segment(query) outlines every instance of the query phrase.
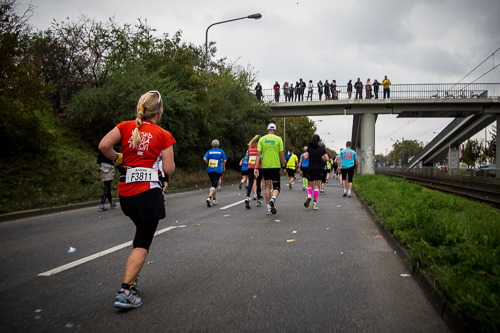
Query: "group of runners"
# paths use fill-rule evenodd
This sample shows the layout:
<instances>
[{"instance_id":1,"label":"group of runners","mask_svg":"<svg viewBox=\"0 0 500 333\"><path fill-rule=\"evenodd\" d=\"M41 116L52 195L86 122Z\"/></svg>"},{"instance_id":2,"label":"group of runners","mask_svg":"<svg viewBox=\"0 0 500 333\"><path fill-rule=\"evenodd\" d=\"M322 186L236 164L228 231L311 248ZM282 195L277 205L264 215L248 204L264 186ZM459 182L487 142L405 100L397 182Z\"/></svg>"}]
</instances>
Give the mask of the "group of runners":
<instances>
[{"instance_id":1,"label":"group of runners","mask_svg":"<svg viewBox=\"0 0 500 333\"><path fill-rule=\"evenodd\" d=\"M102 154L102 160L120 167L120 178L118 184L118 191L121 209L132 221L136 228L131 251L126 263L124 275L121 285L114 298L114 306L123 309L133 309L142 305L137 283L160 219L166 216L163 190L168 178L175 170L173 146L176 142L173 136L158 125L163 113L163 104L160 91L149 91L141 95L137 104L135 120L121 122L103 137L99 145L99 150ZM263 204L263 198L261 194L261 180L265 183L264 192L267 208L267 214L277 214L276 203L281 189L280 180L280 170L295 163L296 159L285 160L282 139L276 135L276 125L272 123L267 126L267 135L253 137L246 153L248 184L246 191L245 207L250 209L250 195L255 183L254 196L258 206ZM313 208L317 210L317 200L324 164L330 160L324 146L320 145L319 135L314 135L311 142L300 159L299 168L307 178L307 198L304 204L307 208L313 199ZM225 153L220 149L218 140L212 140L212 149L205 154L204 159L211 182L211 186L206 204L210 206L217 204L216 194L220 186L219 182L227 160ZM357 169L357 157L354 151L345 148L342 160L351 159L353 164L352 173ZM103 198L113 202L106 189ZM121 154L114 150L115 144L121 145ZM289 188L293 180L293 175L289 180ZM342 163L342 175L346 171ZM349 194L352 186L349 182ZM350 173L349 181L353 180Z\"/></svg>"},{"instance_id":2,"label":"group of runners","mask_svg":"<svg viewBox=\"0 0 500 333\"><path fill-rule=\"evenodd\" d=\"M324 194L325 183L327 183L332 169L339 176L340 184L344 189L344 196L351 197L353 174L358 170L358 159L355 151L351 149L351 142L346 142L346 149L341 150L340 154L334 159L327 153L326 148L322 145L319 135L315 134L299 159L292 148L286 156L284 155L282 138L276 135L276 125L272 123L267 126L268 134L261 137L257 135L248 143L248 149L240 162L242 177L239 186L240 190L246 183L246 196L244 203L246 208L250 209L252 188L254 192L253 200L257 200L257 206L262 206L263 198L261 193L262 179L264 180L264 193L268 215L277 214L276 202L281 190L281 170L288 175L288 188L292 189L296 172L302 174L303 190L308 192L304 207L309 208L311 201L313 210L319 209L318 204L319 194ZM218 148L219 142L215 139L212 143L212 149L205 154L204 160L207 164L207 171L212 183L206 203L210 207L214 204L217 190L216 185L222 174L222 167L227 161L224 152Z\"/></svg>"}]
</instances>

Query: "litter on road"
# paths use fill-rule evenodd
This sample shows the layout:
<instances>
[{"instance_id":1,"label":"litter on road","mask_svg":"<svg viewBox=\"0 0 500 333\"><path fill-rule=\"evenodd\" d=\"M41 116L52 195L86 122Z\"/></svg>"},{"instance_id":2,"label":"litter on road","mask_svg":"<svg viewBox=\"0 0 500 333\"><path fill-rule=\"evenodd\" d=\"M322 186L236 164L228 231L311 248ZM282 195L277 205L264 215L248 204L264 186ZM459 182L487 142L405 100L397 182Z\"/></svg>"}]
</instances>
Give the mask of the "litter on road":
<instances>
[{"instance_id":1,"label":"litter on road","mask_svg":"<svg viewBox=\"0 0 500 333\"><path fill-rule=\"evenodd\" d=\"M285 242L294 242L297 240L295 239L289 239Z\"/></svg>"},{"instance_id":2,"label":"litter on road","mask_svg":"<svg viewBox=\"0 0 500 333\"><path fill-rule=\"evenodd\" d=\"M411 277L411 274L401 274L401 277Z\"/></svg>"},{"instance_id":3,"label":"litter on road","mask_svg":"<svg viewBox=\"0 0 500 333\"><path fill-rule=\"evenodd\" d=\"M378 235L374 237L378 239L382 238L382 236Z\"/></svg>"},{"instance_id":4,"label":"litter on road","mask_svg":"<svg viewBox=\"0 0 500 333\"><path fill-rule=\"evenodd\" d=\"M75 248L71 247L70 247L68 251L68 253L73 253L77 250Z\"/></svg>"},{"instance_id":5,"label":"litter on road","mask_svg":"<svg viewBox=\"0 0 500 333\"><path fill-rule=\"evenodd\" d=\"M192 224L192 226L200 226L200 224Z\"/></svg>"}]
</instances>

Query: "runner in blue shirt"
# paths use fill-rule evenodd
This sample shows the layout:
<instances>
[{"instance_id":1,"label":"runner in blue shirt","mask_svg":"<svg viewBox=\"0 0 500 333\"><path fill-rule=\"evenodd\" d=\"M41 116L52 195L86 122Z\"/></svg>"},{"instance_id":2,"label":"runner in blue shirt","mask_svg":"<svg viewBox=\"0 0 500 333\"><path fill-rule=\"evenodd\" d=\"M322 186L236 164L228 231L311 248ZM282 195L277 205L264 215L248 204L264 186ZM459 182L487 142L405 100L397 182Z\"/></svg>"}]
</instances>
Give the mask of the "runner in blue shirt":
<instances>
[{"instance_id":1,"label":"runner in blue shirt","mask_svg":"<svg viewBox=\"0 0 500 333\"><path fill-rule=\"evenodd\" d=\"M247 189L248 183L248 162L245 157L243 157L240 162L239 164L241 167L241 172L242 178L239 185L239 188L241 191L243 183L246 182L246 188L244 189Z\"/></svg>"},{"instance_id":2,"label":"runner in blue shirt","mask_svg":"<svg viewBox=\"0 0 500 333\"><path fill-rule=\"evenodd\" d=\"M212 146L213 148L206 153L203 159L207 165L207 171L209 176L211 180L211 186L209 196L206 201L208 207L217 204L216 195L216 188L223 171L225 171L226 156L223 150L219 149L219 141L215 139L212 142Z\"/></svg>"},{"instance_id":3,"label":"runner in blue shirt","mask_svg":"<svg viewBox=\"0 0 500 333\"><path fill-rule=\"evenodd\" d=\"M308 169L309 163L309 159L305 159L304 154L302 154L300 158L298 171L300 172L298 173L302 172L303 190L305 192L308 187L307 171ZM307 151L307 146L304 147L304 152Z\"/></svg>"},{"instance_id":4,"label":"runner in blue shirt","mask_svg":"<svg viewBox=\"0 0 500 333\"><path fill-rule=\"evenodd\" d=\"M355 172L357 173L358 166L359 164L356 152L351 149L351 142L347 140L346 145L346 149L342 150L339 155L341 160L340 166L339 167L341 170L343 186L344 191L343 196L351 197L352 183L353 176ZM348 187L348 191L346 191L346 177L349 176L348 181L349 185Z\"/></svg>"}]
</instances>

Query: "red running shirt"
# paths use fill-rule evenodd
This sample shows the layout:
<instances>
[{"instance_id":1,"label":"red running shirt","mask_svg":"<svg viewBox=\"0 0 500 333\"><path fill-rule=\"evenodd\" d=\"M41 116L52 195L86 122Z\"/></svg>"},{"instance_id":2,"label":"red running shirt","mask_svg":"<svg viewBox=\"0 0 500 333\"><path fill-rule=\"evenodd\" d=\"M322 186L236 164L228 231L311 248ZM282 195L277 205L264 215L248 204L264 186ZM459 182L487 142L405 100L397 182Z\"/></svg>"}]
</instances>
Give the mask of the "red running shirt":
<instances>
[{"instance_id":1,"label":"red running shirt","mask_svg":"<svg viewBox=\"0 0 500 333\"><path fill-rule=\"evenodd\" d=\"M137 148L134 148L132 144L132 134L136 126L135 120L122 122L116 126L121 134L121 142L123 157L123 165L129 168L134 167L152 168L156 170L160 169L161 152L171 146L176 142L172 135L167 131L152 122L143 120L139 132L141 138L141 142ZM150 189L160 187L158 182L137 182L131 183L119 182L118 187L118 192L120 196L132 196L146 191Z\"/></svg>"},{"instance_id":2,"label":"red running shirt","mask_svg":"<svg viewBox=\"0 0 500 333\"><path fill-rule=\"evenodd\" d=\"M257 145L253 145L248 148L248 153L249 157L248 162L248 169L255 169L256 157L259 153L260 156L260 152L257 151ZM258 166L257 169L261 169L262 167L262 161L260 161Z\"/></svg>"}]
</instances>

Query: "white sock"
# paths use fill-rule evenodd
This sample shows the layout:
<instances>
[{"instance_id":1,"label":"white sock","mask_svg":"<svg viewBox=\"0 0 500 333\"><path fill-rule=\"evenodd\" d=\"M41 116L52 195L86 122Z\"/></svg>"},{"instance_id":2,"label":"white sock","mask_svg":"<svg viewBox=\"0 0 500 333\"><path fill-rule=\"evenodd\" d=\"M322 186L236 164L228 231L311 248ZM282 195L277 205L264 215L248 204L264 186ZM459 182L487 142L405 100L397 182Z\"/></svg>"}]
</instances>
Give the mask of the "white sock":
<instances>
[{"instance_id":1,"label":"white sock","mask_svg":"<svg viewBox=\"0 0 500 333\"><path fill-rule=\"evenodd\" d=\"M344 193L348 192L346 191L348 190L344 189Z\"/></svg>"},{"instance_id":2,"label":"white sock","mask_svg":"<svg viewBox=\"0 0 500 333\"><path fill-rule=\"evenodd\" d=\"M351 195L351 191L349 189L348 194L349 195Z\"/></svg>"}]
</instances>

